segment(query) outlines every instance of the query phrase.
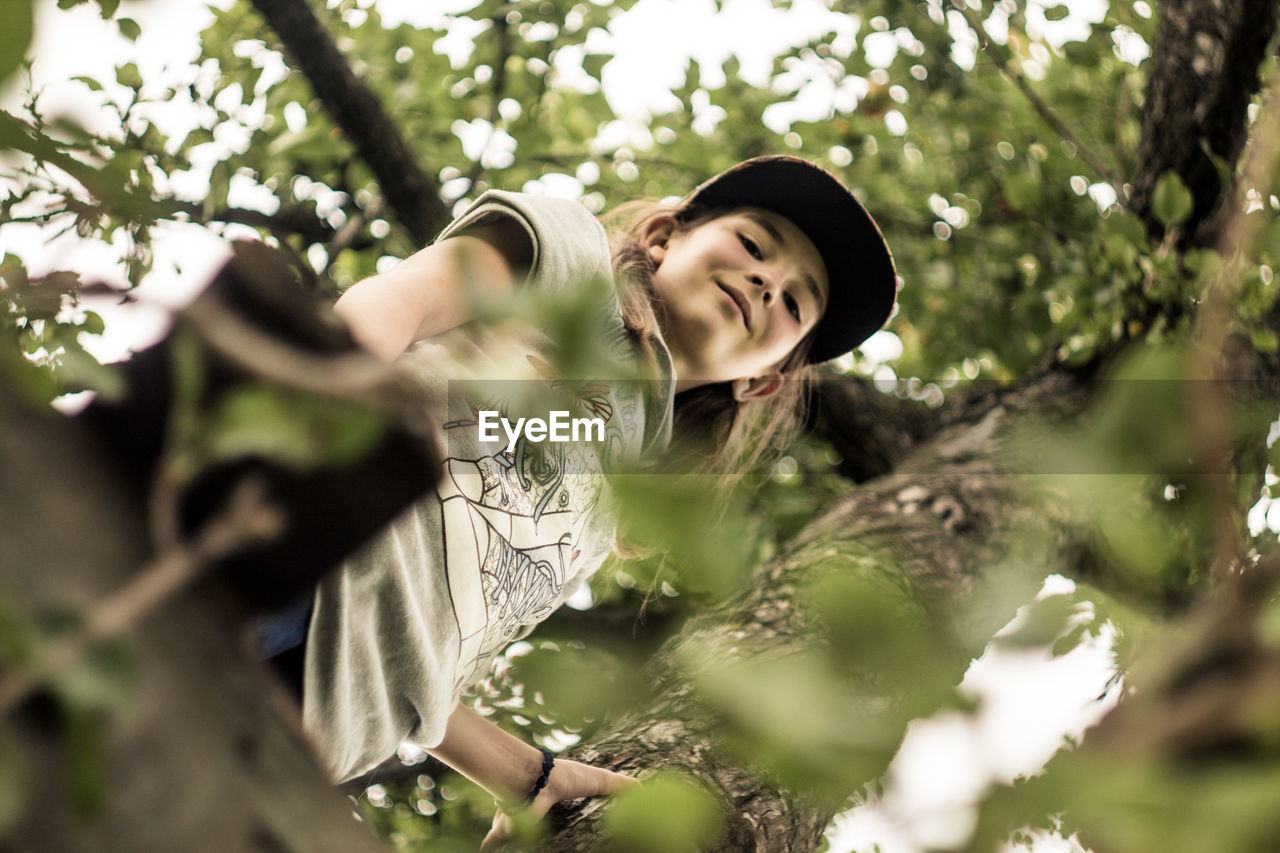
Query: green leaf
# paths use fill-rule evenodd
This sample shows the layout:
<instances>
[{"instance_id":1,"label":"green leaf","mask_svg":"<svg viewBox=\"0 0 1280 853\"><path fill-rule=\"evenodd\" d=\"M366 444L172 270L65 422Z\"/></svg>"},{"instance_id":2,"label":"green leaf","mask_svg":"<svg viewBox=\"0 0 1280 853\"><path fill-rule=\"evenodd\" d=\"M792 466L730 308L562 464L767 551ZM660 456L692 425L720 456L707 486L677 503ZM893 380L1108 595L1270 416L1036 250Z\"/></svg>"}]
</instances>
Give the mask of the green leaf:
<instances>
[{"instance_id":1,"label":"green leaf","mask_svg":"<svg viewBox=\"0 0 1280 853\"><path fill-rule=\"evenodd\" d=\"M84 814L91 815L101 810L105 802L108 786L106 759L106 722L99 713L69 704L64 710L64 731L68 778L72 800L77 810Z\"/></svg>"},{"instance_id":2,"label":"green leaf","mask_svg":"<svg viewBox=\"0 0 1280 853\"><path fill-rule=\"evenodd\" d=\"M370 411L332 400L284 391L264 386L245 386L225 395L211 419L205 436L206 450L213 459L224 460L250 456L259 456L296 469L305 469L328 464L342 465L359 458L381 437L384 425L382 417Z\"/></svg>"},{"instance_id":3,"label":"green leaf","mask_svg":"<svg viewBox=\"0 0 1280 853\"><path fill-rule=\"evenodd\" d=\"M58 378L66 391L94 390L105 400L115 400L123 398L126 389L125 382L118 366L113 364L102 364L82 348L69 346L58 360Z\"/></svg>"},{"instance_id":4,"label":"green leaf","mask_svg":"<svg viewBox=\"0 0 1280 853\"><path fill-rule=\"evenodd\" d=\"M101 17L105 20L109 19L114 16L120 4L120 0L98 0L100 7Z\"/></svg>"},{"instance_id":5,"label":"green leaf","mask_svg":"<svg viewBox=\"0 0 1280 853\"><path fill-rule=\"evenodd\" d=\"M589 54L583 57L582 63L584 71L593 78L597 80L601 79L603 68L606 63L614 57L610 54Z\"/></svg>"},{"instance_id":6,"label":"green leaf","mask_svg":"<svg viewBox=\"0 0 1280 853\"><path fill-rule=\"evenodd\" d=\"M141 35L141 29L139 24L134 20L130 18L121 18L117 20L117 25L122 36L131 41L135 41Z\"/></svg>"},{"instance_id":7,"label":"green leaf","mask_svg":"<svg viewBox=\"0 0 1280 853\"><path fill-rule=\"evenodd\" d=\"M82 325L82 330L87 333L95 335L101 335L105 330L105 323L102 317L95 312L90 311L86 311Z\"/></svg>"},{"instance_id":8,"label":"green leaf","mask_svg":"<svg viewBox=\"0 0 1280 853\"><path fill-rule=\"evenodd\" d=\"M1057 639L1051 647L1051 653L1053 657L1061 657L1076 649L1084 639L1087 629L1086 625L1077 625Z\"/></svg>"},{"instance_id":9,"label":"green leaf","mask_svg":"<svg viewBox=\"0 0 1280 853\"><path fill-rule=\"evenodd\" d=\"M1094 46L1081 42L1068 42L1063 45L1062 49L1066 57L1072 64L1086 68L1096 68L1100 63L1099 51Z\"/></svg>"},{"instance_id":10,"label":"green leaf","mask_svg":"<svg viewBox=\"0 0 1280 853\"><path fill-rule=\"evenodd\" d=\"M1152 212L1161 223L1167 227L1174 227L1187 221L1193 211L1193 197L1179 176L1174 171L1167 171L1158 179L1152 195Z\"/></svg>"},{"instance_id":11,"label":"green leaf","mask_svg":"<svg viewBox=\"0 0 1280 853\"><path fill-rule=\"evenodd\" d=\"M645 780L641 786L618 795L605 818L605 823L612 836L610 849L640 853L668 853L703 849L717 837L723 825L723 815L717 799L704 788L686 777L665 773Z\"/></svg>"},{"instance_id":12,"label":"green leaf","mask_svg":"<svg viewBox=\"0 0 1280 853\"><path fill-rule=\"evenodd\" d=\"M1069 15L1070 11L1066 5L1057 5L1046 7L1043 12L1047 21L1060 21L1065 19Z\"/></svg>"},{"instance_id":13,"label":"green leaf","mask_svg":"<svg viewBox=\"0 0 1280 853\"><path fill-rule=\"evenodd\" d=\"M570 646L562 648L538 648L514 660L513 673L526 687L526 692L534 691L544 698L546 707L562 722L575 726L585 725L588 721L624 711L639 704L645 694L645 684L637 671L600 649L579 649Z\"/></svg>"},{"instance_id":14,"label":"green leaf","mask_svg":"<svg viewBox=\"0 0 1280 853\"><path fill-rule=\"evenodd\" d=\"M230 160L223 159L214 164L210 174L209 188L203 203L203 211L205 216L211 216L214 210L224 204L229 192L229 186L232 174L232 164Z\"/></svg>"},{"instance_id":15,"label":"green leaf","mask_svg":"<svg viewBox=\"0 0 1280 853\"><path fill-rule=\"evenodd\" d=\"M1014 172L1007 175L1003 183L1004 198L1011 207L1021 210L1033 208L1039 203L1043 189L1040 181L1030 174L1023 172Z\"/></svg>"},{"instance_id":16,"label":"green leaf","mask_svg":"<svg viewBox=\"0 0 1280 853\"><path fill-rule=\"evenodd\" d=\"M83 84L92 91L102 91L103 87L99 81L91 77L83 75L79 75L71 78L73 80Z\"/></svg>"},{"instance_id":17,"label":"green leaf","mask_svg":"<svg viewBox=\"0 0 1280 853\"><path fill-rule=\"evenodd\" d=\"M143 81L139 70L135 63L129 62L117 68L116 76L117 82L121 85L131 89L138 90L142 85Z\"/></svg>"},{"instance_id":18,"label":"green leaf","mask_svg":"<svg viewBox=\"0 0 1280 853\"><path fill-rule=\"evenodd\" d=\"M99 644L89 649L87 653L56 675L53 685L59 697L70 706L80 709L113 712L124 712L133 700L137 674L134 662L123 645L118 641Z\"/></svg>"},{"instance_id":19,"label":"green leaf","mask_svg":"<svg viewBox=\"0 0 1280 853\"><path fill-rule=\"evenodd\" d=\"M4 24L0 28L0 82L4 81L22 64L31 41L33 33L33 17L31 0L7 0L4 4Z\"/></svg>"},{"instance_id":20,"label":"green leaf","mask_svg":"<svg viewBox=\"0 0 1280 853\"><path fill-rule=\"evenodd\" d=\"M1006 648L1042 648L1053 644L1066 634L1069 621L1077 614L1079 604L1072 595L1053 595L1040 599L1022 608L1012 630L1003 631L993 641L996 645Z\"/></svg>"},{"instance_id":21,"label":"green leaf","mask_svg":"<svg viewBox=\"0 0 1280 853\"><path fill-rule=\"evenodd\" d=\"M1146 233L1141 221L1137 216L1126 211L1112 214L1107 221L1109 229L1121 236L1136 249L1144 249L1147 245Z\"/></svg>"}]
</instances>

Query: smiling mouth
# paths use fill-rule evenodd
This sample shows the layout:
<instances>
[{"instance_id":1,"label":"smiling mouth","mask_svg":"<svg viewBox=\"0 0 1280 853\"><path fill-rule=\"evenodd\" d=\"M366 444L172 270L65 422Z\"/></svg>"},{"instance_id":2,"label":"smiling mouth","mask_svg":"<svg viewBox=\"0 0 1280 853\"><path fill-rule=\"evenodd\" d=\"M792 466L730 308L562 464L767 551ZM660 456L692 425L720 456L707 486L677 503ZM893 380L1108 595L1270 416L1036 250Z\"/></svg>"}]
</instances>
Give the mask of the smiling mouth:
<instances>
[{"instance_id":1,"label":"smiling mouth","mask_svg":"<svg viewBox=\"0 0 1280 853\"><path fill-rule=\"evenodd\" d=\"M751 308L749 304L742 293L732 287L716 281L717 286L728 295L737 307L741 315L744 326L750 331Z\"/></svg>"}]
</instances>

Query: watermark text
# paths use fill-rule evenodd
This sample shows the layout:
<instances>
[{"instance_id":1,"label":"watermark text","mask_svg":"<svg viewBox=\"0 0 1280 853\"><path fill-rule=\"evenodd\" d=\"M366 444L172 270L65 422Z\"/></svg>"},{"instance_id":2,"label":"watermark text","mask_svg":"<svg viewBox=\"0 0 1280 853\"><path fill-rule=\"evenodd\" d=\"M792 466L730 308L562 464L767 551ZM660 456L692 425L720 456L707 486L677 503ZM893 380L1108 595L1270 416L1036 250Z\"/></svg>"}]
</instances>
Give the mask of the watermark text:
<instances>
[{"instance_id":1,"label":"watermark text","mask_svg":"<svg viewBox=\"0 0 1280 853\"><path fill-rule=\"evenodd\" d=\"M498 441L503 437L498 432L499 426L508 441L506 452L513 452L517 441L523 436L527 441L538 443L545 441L557 442L604 441L605 423L602 418L571 418L568 410L552 410L547 419L537 418L517 418L514 424L495 410L479 410L477 425L478 441L486 443Z\"/></svg>"}]
</instances>

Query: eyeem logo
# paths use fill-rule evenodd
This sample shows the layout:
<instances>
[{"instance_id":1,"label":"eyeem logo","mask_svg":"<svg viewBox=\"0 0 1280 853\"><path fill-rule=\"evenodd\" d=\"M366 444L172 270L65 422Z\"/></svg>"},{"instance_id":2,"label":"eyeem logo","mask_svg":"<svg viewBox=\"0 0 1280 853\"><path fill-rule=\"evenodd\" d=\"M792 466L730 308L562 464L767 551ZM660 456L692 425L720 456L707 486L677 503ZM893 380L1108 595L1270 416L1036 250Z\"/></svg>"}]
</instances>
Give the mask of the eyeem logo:
<instances>
[{"instance_id":1,"label":"eyeem logo","mask_svg":"<svg viewBox=\"0 0 1280 853\"><path fill-rule=\"evenodd\" d=\"M513 452L516 444L522 434L530 442L604 441L605 423L602 418L570 418L568 410L554 410L549 413L549 419L533 418L518 418L514 424L495 410L480 410L478 414L477 431L479 441L488 443L501 440L497 430L500 425L508 441L506 452Z\"/></svg>"}]
</instances>

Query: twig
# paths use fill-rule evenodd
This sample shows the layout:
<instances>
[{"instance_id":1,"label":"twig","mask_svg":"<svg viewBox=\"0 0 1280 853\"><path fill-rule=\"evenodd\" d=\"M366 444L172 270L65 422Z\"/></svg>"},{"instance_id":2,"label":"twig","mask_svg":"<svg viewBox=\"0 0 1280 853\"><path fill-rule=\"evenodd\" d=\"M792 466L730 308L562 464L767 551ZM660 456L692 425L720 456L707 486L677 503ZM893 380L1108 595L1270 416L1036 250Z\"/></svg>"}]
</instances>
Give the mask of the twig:
<instances>
[{"instance_id":1,"label":"twig","mask_svg":"<svg viewBox=\"0 0 1280 853\"><path fill-rule=\"evenodd\" d=\"M493 82L489 115L490 124L496 127L500 116L499 103L505 97L507 82L506 64L512 53L510 31L510 26L507 20L507 12L504 10L491 19L493 23L498 38L497 49L498 55L494 65Z\"/></svg>"},{"instance_id":2,"label":"twig","mask_svg":"<svg viewBox=\"0 0 1280 853\"><path fill-rule=\"evenodd\" d=\"M952 0L952 7L960 13L968 25L975 33L982 49L996 64L998 68L1024 95L1041 118L1057 133L1076 148L1088 165L1112 187L1120 203L1128 207L1124 185L1099 157L1064 124L1034 90L1024 75L1008 63L999 51L993 49L981 21L977 19L961 0Z\"/></svg>"},{"instance_id":3,"label":"twig","mask_svg":"<svg viewBox=\"0 0 1280 853\"><path fill-rule=\"evenodd\" d=\"M328 275L342 251L350 247L363 229L370 221L381 216L385 205L383 196L378 194L363 208L359 208L351 215L326 248L327 254L326 264L320 274L323 278Z\"/></svg>"},{"instance_id":4,"label":"twig","mask_svg":"<svg viewBox=\"0 0 1280 853\"><path fill-rule=\"evenodd\" d=\"M26 668L12 673L0 680L0 715L10 713L35 691L77 662L95 644L122 633L201 575L203 570L225 556L278 535L283 528L284 518L280 511L266 502L261 482L246 479L233 493L224 511L205 526L193 542L184 542L162 552L121 587L91 608L80 628L49 643Z\"/></svg>"},{"instance_id":5,"label":"twig","mask_svg":"<svg viewBox=\"0 0 1280 853\"><path fill-rule=\"evenodd\" d=\"M184 214L193 222L199 224L224 223L229 224L242 224L265 229L279 237L283 234L296 234L310 241L322 242L335 236L336 230L325 221L298 208L284 208L274 215L255 210L228 206L216 209L206 214L200 204L173 199L165 199L163 203L172 211L164 218L175 219L178 214Z\"/></svg>"}]
</instances>

